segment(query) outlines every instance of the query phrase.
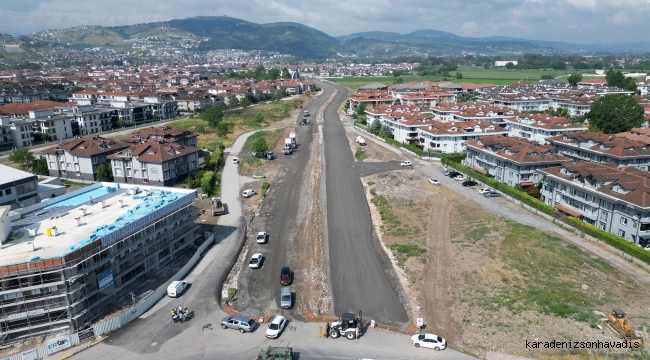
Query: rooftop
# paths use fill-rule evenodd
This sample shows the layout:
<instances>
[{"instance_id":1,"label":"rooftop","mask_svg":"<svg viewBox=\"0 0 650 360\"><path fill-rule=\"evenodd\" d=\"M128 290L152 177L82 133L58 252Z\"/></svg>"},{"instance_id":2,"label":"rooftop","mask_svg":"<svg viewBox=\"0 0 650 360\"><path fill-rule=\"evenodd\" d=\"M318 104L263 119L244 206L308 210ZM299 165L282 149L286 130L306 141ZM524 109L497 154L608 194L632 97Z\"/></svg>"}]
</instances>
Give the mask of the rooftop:
<instances>
[{"instance_id":1,"label":"rooftop","mask_svg":"<svg viewBox=\"0 0 650 360\"><path fill-rule=\"evenodd\" d=\"M4 184L24 179L32 178L33 177L36 181L37 176L31 173L20 170L4 165L0 165L0 184Z\"/></svg>"},{"instance_id":2,"label":"rooftop","mask_svg":"<svg viewBox=\"0 0 650 360\"><path fill-rule=\"evenodd\" d=\"M181 189L110 183L97 183L62 196L46 200L33 206L10 213L12 233L0 251L0 266L38 261L45 259L61 258L92 243L97 247L110 244L143 227L139 220L147 224L152 223L152 218L158 218L164 214L158 212L168 213L172 210L192 201L195 196L194 191ZM56 228L57 236L47 236L52 228ZM131 195L126 192L131 189L137 191L137 195ZM30 229L35 229L35 235L30 234Z\"/></svg>"}]
</instances>

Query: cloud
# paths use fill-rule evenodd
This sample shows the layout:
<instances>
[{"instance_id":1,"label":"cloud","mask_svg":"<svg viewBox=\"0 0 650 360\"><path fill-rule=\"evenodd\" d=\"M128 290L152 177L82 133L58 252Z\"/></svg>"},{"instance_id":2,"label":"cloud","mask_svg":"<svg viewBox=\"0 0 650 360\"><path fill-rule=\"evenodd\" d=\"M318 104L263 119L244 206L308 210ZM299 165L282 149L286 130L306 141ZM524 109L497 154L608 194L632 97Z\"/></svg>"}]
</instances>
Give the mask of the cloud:
<instances>
[{"instance_id":1,"label":"cloud","mask_svg":"<svg viewBox=\"0 0 650 360\"><path fill-rule=\"evenodd\" d=\"M461 27L461 32L465 34L472 34L476 33L478 29L478 25L475 22L471 21L469 22L465 22Z\"/></svg>"},{"instance_id":2,"label":"cloud","mask_svg":"<svg viewBox=\"0 0 650 360\"><path fill-rule=\"evenodd\" d=\"M468 36L513 36L525 38L583 43L629 41L646 41L646 34L650 32L650 0L491 0L437 1L433 7L431 0L321 0L317 2L300 0L181 0L119 0L103 1L73 0L26 0L14 1L4 0L0 17L0 32L15 35L27 34L47 28L58 29L82 25L115 26L210 15L225 15L257 23L298 22L335 36L364 31L390 31L405 34L416 30L431 29L454 32ZM608 23L616 25L629 24L637 30L632 33L627 26L601 26Z\"/></svg>"},{"instance_id":3,"label":"cloud","mask_svg":"<svg viewBox=\"0 0 650 360\"><path fill-rule=\"evenodd\" d=\"M620 12L608 18L608 21L613 24L617 25L621 25L628 24L629 22L629 18L622 12Z\"/></svg>"}]
</instances>

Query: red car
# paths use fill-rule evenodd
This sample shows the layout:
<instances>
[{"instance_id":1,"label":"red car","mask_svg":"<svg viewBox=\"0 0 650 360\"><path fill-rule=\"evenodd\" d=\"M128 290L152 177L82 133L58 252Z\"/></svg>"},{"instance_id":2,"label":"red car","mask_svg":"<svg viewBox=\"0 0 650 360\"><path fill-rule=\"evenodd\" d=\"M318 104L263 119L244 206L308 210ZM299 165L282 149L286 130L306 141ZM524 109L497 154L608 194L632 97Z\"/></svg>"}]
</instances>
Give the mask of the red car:
<instances>
[{"instance_id":1,"label":"red car","mask_svg":"<svg viewBox=\"0 0 650 360\"><path fill-rule=\"evenodd\" d=\"M292 281L292 273L289 267L282 267L281 272L280 279L281 285L286 286L290 285Z\"/></svg>"}]
</instances>

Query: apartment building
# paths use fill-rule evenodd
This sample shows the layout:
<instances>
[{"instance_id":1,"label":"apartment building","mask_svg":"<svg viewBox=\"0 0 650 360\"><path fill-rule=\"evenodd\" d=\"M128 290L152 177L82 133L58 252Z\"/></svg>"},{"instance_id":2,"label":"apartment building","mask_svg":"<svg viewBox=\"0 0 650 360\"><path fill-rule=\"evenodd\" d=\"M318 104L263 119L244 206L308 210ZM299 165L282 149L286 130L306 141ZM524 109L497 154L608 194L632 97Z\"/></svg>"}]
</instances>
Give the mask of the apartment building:
<instances>
[{"instance_id":1,"label":"apartment building","mask_svg":"<svg viewBox=\"0 0 650 360\"><path fill-rule=\"evenodd\" d=\"M11 118L2 116L0 116L0 152L5 151L11 150L15 147L13 138L13 134L11 128Z\"/></svg>"},{"instance_id":2,"label":"apartment building","mask_svg":"<svg viewBox=\"0 0 650 360\"><path fill-rule=\"evenodd\" d=\"M378 118L382 125L388 126L390 128L393 135L393 139L403 143L411 143L416 144L420 142L420 138L419 129L425 127L434 122L434 120L430 114L417 111L418 107L413 108L393 106L385 109L386 113L382 115Z\"/></svg>"},{"instance_id":3,"label":"apartment building","mask_svg":"<svg viewBox=\"0 0 650 360\"><path fill-rule=\"evenodd\" d=\"M497 95L492 99L492 103L494 106L511 108L520 112L537 111L544 111L549 109L551 100L547 94L532 94L501 94Z\"/></svg>"},{"instance_id":4,"label":"apartment building","mask_svg":"<svg viewBox=\"0 0 650 360\"><path fill-rule=\"evenodd\" d=\"M366 109L371 109L381 105L392 105L395 101L396 97L388 91L380 90L365 90L361 91L356 91L354 95L349 99L349 108L354 109L361 104L365 104Z\"/></svg>"},{"instance_id":5,"label":"apartment building","mask_svg":"<svg viewBox=\"0 0 650 360\"><path fill-rule=\"evenodd\" d=\"M3 345L32 338L81 330L115 306L131 299L130 293L203 239L197 232L195 200L196 192L192 190L109 183L96 183L82 189L2 215L3 224L9 224L12 235L10 239L4 230L0 260L0 330Z\"/></svg>"},{"instance_id":6,"label":"apartment building","mask_svg":"<svg viewBox=\"0 0 650 360\"><path fill-rule=\"evenodd\" d=\"M587 131L571 132L549 138L548 141L558 153L575 161L587 161L607 164L612 163L619 167L633 167L643 171L650 171L650 151L648 138L642 135L643 129L634 129L629 132L617 134L605 134Z\"/></svg>"},{"instance_id":7,"label":"apartment building","mask_svg":"<svg viewBox=\"0 0 650 360\"><path fill-rule=\"evenodd\" d=\"M103 164L108 169L109 164L107 156L121 150L128 148L129 144L122 142L118 142L97 136L85 136L63 141L55 146L42 151L46 156L50 176L73 179L96 180L96 174L99 166Z\"/></svg>"},{"instance_id":8,"label":"apartment building","mask_svg":"<svg viewBox=\"0 0 650 360\"><path fill-rule=\"evenodd\" d=\"M420 136L420 145L423 149L435 152L450 153L458 153L466 151L466 143L469 141L479 139L489 135L504 136L508 135L507 129L495 123L470 121L462 122L441 122L435 121L427 126L419 128Z\"/></svg>"},{"instance_id":9,"label":"apartment building","mask_svg":"<svg viewBox=\"0 0 650 360\"><path fill-rule=\"evenodd\" d=\"M56 114L51 110L35 110L33 111L29 111L29 115L30 119L34 119L33 124L35 124L35 130L43 134L48 134L50 141L57 141L67 139L73 137L72 124L72 119L66 115Z\"/></svg>"},{"instance_id":10,"label":"apartment building","mask_svg":"<svg viewBox=\"0 0 650 360\"><path fill-rule=\"evenodd\" d=\"M195 175L199 169L199 148L184 146L174 142L166 142L161 139L152 138L142 143L132 145L106 157L111 163L114 178L116 182L127 183L172 186L179 181L187 179L188 174Z\"/></svg>"},{"instance_id":11,"label":"apartment building","mask_svg":"<svg viewBox=\"0 0 650 360\"><path fill-rule=\"evenodd\" d=\"M613 163L601 164L584 161L566 162L558 166L537 170L542 177L543 185L541 191L541 200L564 213L581 219L586 222L643 247L650 248L650 182L647 173L632 167L619 168Z\"/></svg>"},{"instance_id":12,"label":"apartment building","mask_svg":"<svg viewBox=\"0 0 650 360\"><path fill-rule=\"evenodd\" d=\"M167 126L163 126L161 127L152 127L135 131L133 132L131 137L123 138L122 141L134 144L138 144L146 141L150 139L161 140L166 143L174 143L189 147L198 147L198 135L188 130L171 128Z\"/></svg>"},{"instance_id":13,"label":"apartment building","mask_svg":"<svg viewBox=\"0 0 650 360\"><path fill-rule=\"evenodd\" d=\"M15 147L25 147L33 145L34 141L32 131L32 121L25 119L11 119L7 120L13 139L13 143ZM3 125L5 122L3 119Z\"/></svg>"},{"instance_id":14,"label":"apartment building","mask_svg":"<svg viewBox=\"0 0 650 360\"><path fill-rule=\"evenodd\" d=\"M78 124L79 131L81 136L96 134L112 129L112 110L99 108L95 105L70 105L58 108L63 114L67 116Z\"/></svg>"},{"instance_id":15,"label":"apartment building","mask_svg":"<svg viewBox=\"0 0 650 360\"><path fill-rule=\"evenodd\" d=\"M572 132L581 132L585 130L583 126L573 123L573 120L569 118L553 116L545 114L518 114L511 117L504 118L511 136L525 138L539 143L543 145L547 143L547 139L567 133Z\"/></svg>"},{"instance_id":16,"label":"apartment building","mask_svg":"<svg viewBox=\"0 0 650 360\"><path fill-rule=\"evenodd\" d=\"M465 143L467 154L465 161L465 165L480 173L487 175L511 186L517 185L526 186L537 184L542 178L535 171L539 169L557 166L569 160L564 156L554 153L552 146L539 144L524 138L497 136L485 136L475 140L470 140Z\"/></svg>"},{"instance_id":17,"label":"apartment building","mask_svg":"<svg viewBox=\"0 0 650 360\"><path fill-rule=\"evenodd\" d=\"M33 174L3 165L0 165L0 206L9 206L11 210L28 207L40 201L38 190L38 177Z\"/></svg>"}]
</instances>

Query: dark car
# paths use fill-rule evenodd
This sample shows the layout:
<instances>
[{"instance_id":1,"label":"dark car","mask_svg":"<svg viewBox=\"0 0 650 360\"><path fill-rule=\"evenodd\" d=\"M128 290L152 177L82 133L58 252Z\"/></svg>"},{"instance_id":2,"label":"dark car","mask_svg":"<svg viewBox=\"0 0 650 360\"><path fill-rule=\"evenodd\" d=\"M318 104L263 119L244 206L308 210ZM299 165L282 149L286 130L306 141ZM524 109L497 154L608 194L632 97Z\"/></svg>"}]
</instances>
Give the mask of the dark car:
<instances>
[{"instance_id":1,"label":"dark car","mask_svg":"<svg viewBox=\"0 0 650 360\"><path fill-rule=\"evenodd\" d=\"M290 285L292 281L292 273L289 267L282 267L281 272L280 279L281 285L286 286Z\"/></svg>"},{"instance_id":2,"label":"dark car","mask_svg":"<svg viewBox=\"0 0 650 360\"><path fill-rule=\"evenodd\" d=\"M461 173L453 171L449 172L447 176L450 176L448 177L454 178L459 175L463 175Z\"/></svg>"},{"instance_id":3,"label":"dark car","mask_svg":"<svg viewBox=\"0 0 650 360\"><path fill-rule=\"evenodd\" d=\"M353 119L357 119L357 115L356 114L352 114L351 117Z\"/></svg>"},{"instance_id":4,"label":"dark car","mask_svg":"<svg viewBox=\"0 0 650 360\"><path fill-rule=\"evenodd\" d=\"M478 183L474 181L468 180L469 181L464 181L462 184L462 186L466 187L470 186L474 186L478 185Z\"/></svg>"},{"instance_id":5,"label":"dark car","mask_svg":"<svg viewBox=\"0 0 650 360\"><path fill-rule=\"evenodd\" d=\"M501 195L500 193L492 191L484 193L484 197L489 197L487 198L494 197L500 197Z\"/></svg>"}]
</instances>

